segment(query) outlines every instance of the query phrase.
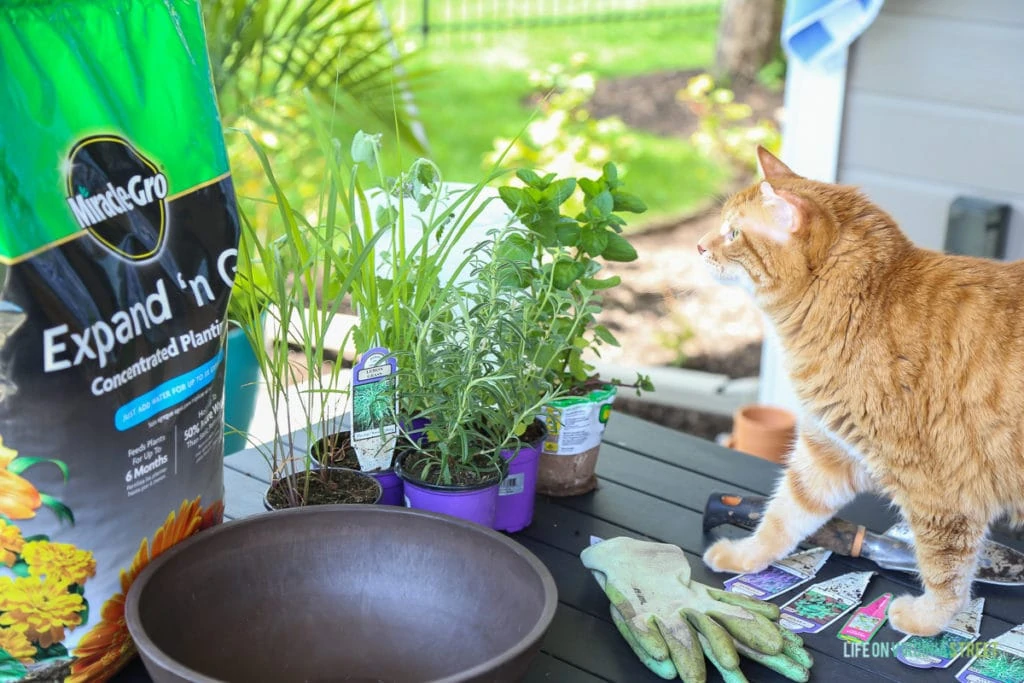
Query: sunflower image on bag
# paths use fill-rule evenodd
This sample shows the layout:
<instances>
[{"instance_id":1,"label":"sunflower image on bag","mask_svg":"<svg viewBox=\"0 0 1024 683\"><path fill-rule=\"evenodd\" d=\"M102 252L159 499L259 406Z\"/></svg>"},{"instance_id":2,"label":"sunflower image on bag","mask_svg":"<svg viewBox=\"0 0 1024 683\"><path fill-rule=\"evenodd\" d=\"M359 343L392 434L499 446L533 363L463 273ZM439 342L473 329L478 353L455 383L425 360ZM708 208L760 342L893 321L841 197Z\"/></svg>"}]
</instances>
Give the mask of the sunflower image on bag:
<instances>
[{"instance_id":1,"label":"sunflower image on bag","mask_svg":"<svg viewBox=\"0 0 1024 683\"><path fill-rule=\"evenodd\" d=\"M136 576L152 560L182 540L221 521L223 514L223 393L226 308L233 280L239 233L237 207L212 83L199 3L195 0L36 0L0 5L0 215L0 680L104 681L131 659L135 652L125 622L124 599Z\"/></svg>"}]
</instances>

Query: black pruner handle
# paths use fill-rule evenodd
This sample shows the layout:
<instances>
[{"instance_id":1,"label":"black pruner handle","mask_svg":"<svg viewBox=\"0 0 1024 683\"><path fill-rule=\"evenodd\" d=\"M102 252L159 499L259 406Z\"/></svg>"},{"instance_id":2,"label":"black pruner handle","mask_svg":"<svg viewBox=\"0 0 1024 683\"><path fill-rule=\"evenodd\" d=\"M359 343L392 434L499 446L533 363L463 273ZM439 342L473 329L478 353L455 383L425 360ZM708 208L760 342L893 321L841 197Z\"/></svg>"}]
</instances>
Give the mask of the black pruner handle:
<instances>
[{"instance_id":1,"label":"black pruner handle","mask_svg":"<svg viewBox=\"0 0 1024 683\"><path fill-rule=\"evenodd\" d=\"M705 509L703 519L703 530L706 532L716 527L727 524L749 530L755 530L762 517L767 500L764 496L744 495L725 493L714 493L709 496Z\"/></svg>"}]
</instances>

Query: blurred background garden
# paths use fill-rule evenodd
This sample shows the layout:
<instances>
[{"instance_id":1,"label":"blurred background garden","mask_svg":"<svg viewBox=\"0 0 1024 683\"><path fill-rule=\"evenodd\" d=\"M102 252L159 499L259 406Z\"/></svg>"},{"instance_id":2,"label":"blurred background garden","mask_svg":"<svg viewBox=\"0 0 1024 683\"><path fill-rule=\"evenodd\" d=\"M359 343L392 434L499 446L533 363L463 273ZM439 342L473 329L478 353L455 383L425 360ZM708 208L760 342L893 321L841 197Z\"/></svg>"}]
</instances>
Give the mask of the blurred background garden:
<instances>
[{"instance_id":1,"label":"blurred background garden","mask_svg":"<svg viewBox=\"0 0 1024 683\"><path fill-rule=\"evenodd\" d=\"M624 281L605 302L604 323L622 343L603 359L625 365L680 366L744 379L758 376L762 321L744 294L712 283L700 267L694 244L714 224L721 199L754 177L754 145L778 150L785 65L778 40L782 0L212 0L203 4L211 59L239 201L270 235L278 230L266 176L250 144L235 129L246 129L266 148L289 201L314 215L323 177L323 153L314 124L327 126L330 134L345 142L358 130L383 134L385 172L395 174L419 156L432 158L447 181L476 183L496 164L509 169L527 167L575 177L597 177L606 161L614 161L629 190L649 207L626 228L640 256L636 262L613 265ZM710 438L730 422L684 410L662 410L647 404L639 414Z\"/></svg>"}]
</instances>

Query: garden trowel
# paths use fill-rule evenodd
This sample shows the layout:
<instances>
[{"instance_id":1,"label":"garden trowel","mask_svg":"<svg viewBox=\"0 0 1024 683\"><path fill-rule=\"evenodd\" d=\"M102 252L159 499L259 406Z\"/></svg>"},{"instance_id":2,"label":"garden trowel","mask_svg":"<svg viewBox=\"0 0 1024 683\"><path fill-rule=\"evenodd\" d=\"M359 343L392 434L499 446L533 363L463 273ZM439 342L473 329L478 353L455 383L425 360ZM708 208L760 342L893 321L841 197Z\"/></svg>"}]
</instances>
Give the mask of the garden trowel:
<instances>
[{"instance_id":1,"label":"garden trowel","mask_svg":"<svg viewBox=\"0 0 1024 683\"><path fill-rule=\"evenodd\" d=\"M863 526L838 518L833 518L802 543L822 547L840 555L867 559L886 569L911 573L917 572L912 535L907 524L901 521L882 534L872 533ZM767 498L761 496L713 493L709 497L704 513L703 524L704 531L726 524L750 530L756 529L767 503ZM992 584L1017 586L1024 585L1024 553L994 541L986 540L979 559L976 581Z\"/></svg>"}]
</instances>

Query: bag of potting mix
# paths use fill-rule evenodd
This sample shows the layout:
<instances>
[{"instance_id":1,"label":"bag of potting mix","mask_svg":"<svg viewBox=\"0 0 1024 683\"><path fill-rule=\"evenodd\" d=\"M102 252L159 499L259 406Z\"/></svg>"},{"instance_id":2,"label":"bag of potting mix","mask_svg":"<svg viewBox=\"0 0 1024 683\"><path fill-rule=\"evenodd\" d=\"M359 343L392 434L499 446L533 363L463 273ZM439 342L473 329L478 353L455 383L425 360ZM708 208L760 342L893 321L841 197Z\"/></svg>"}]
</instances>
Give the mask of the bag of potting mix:
<instances>
[{"instance_id":1,"label":"bag of potting mix","mask_svg":"<svg viewBox=\"0 0 1024 683\"><path fill-rule=\"evenodd\" d=\"M0 5L0 401L0 680L104 681L133 656L124 616L124 597L134 578L155 556L222 517L224 322L238 240L238 217L197 0L9 0Z\"/></svg>"}]
</instances>

